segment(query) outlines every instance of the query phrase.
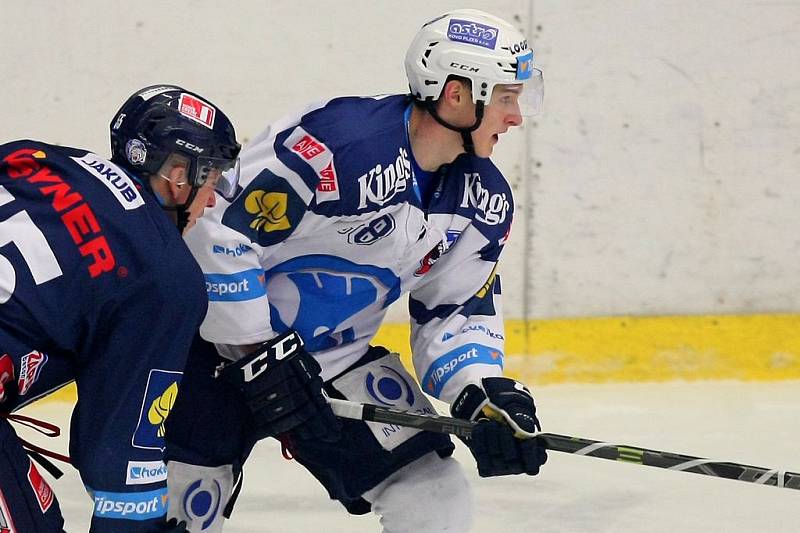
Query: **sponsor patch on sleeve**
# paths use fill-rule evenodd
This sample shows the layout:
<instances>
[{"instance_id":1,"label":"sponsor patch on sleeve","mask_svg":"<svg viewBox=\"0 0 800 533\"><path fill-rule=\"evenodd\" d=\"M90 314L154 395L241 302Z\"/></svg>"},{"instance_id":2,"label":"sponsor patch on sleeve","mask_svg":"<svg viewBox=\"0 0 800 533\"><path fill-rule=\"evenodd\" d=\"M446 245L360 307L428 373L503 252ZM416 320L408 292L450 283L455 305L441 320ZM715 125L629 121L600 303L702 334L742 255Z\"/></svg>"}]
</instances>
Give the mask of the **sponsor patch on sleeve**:
<instances>
[{"instance_id":1,"label":"sponsor patch on sleeve","mask_svg":"<svg viewBox=\"0 0 800 533\"><path fill-rule=\"evenodd\" d=\"M475 364L489 364L503 366L503 353L498 349L475 343L469 343L447 353L435 360L423 377L422 384L425 391L435 397L439 397L447 381L457 372L464 367Z\"/></svg>"},{"instance_id":2,"label":"sponsor patch on sleeve","mask_svg":"<svg viewBox=\"0 0 800 533\"><path fill-rule=\"evenodd\" d=\"M265 282L265 274L262 269L258 268L230 274L205 274L207 295L210 301L243 301L255 299L266 295Z\"/></svg>"},{"instance_id":3,"label":"sponsor patch on sleeve","mask_svg":"<svg viewBox=\"0 0 800 533\"><path fill-rule=\"evenodd\" d=\"M150 520L165 515L167 508L167 488L144 492L117 492L95 491L87 487L94 501L94 508L93 515L100 518L123 519L139 521Z\"/></svg>"},{"instance_id":4,"label":"sponsor patch on sleeve","mask_svg":"<svg viewBox=\"0 0 800 533\"><path fill-rule=\"evenodd\" d=\"M328 147L300 126L297 126L284 142L284 146L297 155L314 170L319 178L315 193L317 203L339 200L338 182L332 152Z\"/></svg>"}]
</instances>

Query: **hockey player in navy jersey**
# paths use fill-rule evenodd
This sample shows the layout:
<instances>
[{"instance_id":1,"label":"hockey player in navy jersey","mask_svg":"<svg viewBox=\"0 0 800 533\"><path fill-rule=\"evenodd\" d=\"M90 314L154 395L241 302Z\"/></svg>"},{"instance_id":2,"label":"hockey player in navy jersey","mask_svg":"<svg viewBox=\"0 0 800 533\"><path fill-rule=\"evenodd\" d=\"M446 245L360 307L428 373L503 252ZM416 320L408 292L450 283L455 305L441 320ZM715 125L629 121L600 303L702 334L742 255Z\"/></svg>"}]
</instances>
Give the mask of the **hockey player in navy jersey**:
<instances>
[{"instance_id":1,"label":"hockey player in navy jersey","mask_svg":"<svg viewBox=\"0 0 800 533\"><path fill-rule=\"evenodd\" d=\"M236 189L239 148L231 122L219 109L199 95L176 86L162 85L140 89L125 102L111 122L111 161L88 151L23 140L0 145L0 415L24 406L74 379L79 397L71 419L70 456L93 502L92 532L136 532L152 530L166 515L166 469L163 462L164 422L174 402L189 347L208 306L202 274L181 237L215 201L215 190L227 195ZM4 417L0 416L0 521L2 532L32 533L62 531L64 525L57 500Z\"/></svg>"},{"instance_id":2,"label":"hockey player in navy jersey","mask_svg":"<svg viewBox=\"0 0 800 533\"><path fill-rule=\"evenodd\" d=\"M540 430L532 395L525 386L503 376L503 324L496 264L511 227L514 205L510 186L489 158L500 137L541 106L542 73L534 67L532 51L519 31L499 18L474 10L452 11L422 26L405 56L410 95L335 98L271 125L242 152L242 189L232 201L220 200L186 240L205 273L210 309L200 331L207 343L198 342L191 353L181 393L167 427L169 514L174 523L184 522L192 532L219 532L245 460L256 440L273 435L353 514L377 513L386 532L464 532L470 528L473 507L469 485L458 463L450 457L454 446L447 436L394 426L335 419L323 395L419 412L434 411L425 393L449 403L454 416L481 421L468 444L482 476L539 472L547 454L534 435ZM390 350L370 344L391 303L410 292L411 340L417 382Z\"/></svg>"}]
</instances>

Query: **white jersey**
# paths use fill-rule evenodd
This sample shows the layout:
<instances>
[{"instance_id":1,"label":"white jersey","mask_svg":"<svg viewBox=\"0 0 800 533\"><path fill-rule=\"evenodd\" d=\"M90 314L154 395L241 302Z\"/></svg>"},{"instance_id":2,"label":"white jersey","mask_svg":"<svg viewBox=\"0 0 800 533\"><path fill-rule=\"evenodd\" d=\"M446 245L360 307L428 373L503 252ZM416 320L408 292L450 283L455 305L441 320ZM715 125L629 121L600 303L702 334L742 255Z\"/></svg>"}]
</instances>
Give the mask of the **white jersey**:
<instances>
[{"instance_id":1,"label":"white jersey","mask_svg":"<svg viewBox=\"0 0 800 533\"><path fill-rule=\"evenodd\" d=\"M340 97L273 124L241 152L241 190L231 203L219 197L215 208L208 210L186 238L205 275L210 306L200 334L215 344L243 345L264 341L291 328L299 333L323 369L323 380L335 377L361 358L384 318L388 305L410 291L411 341L414 366L424 391L450 403L467 383L502 374L504 340L496 262L510 229L514 205L510 186L490 160L463 155L433 174L423 173L415 163L406 131L411 102L403 95L370 98Z\"/></svg>"}]
</instances>

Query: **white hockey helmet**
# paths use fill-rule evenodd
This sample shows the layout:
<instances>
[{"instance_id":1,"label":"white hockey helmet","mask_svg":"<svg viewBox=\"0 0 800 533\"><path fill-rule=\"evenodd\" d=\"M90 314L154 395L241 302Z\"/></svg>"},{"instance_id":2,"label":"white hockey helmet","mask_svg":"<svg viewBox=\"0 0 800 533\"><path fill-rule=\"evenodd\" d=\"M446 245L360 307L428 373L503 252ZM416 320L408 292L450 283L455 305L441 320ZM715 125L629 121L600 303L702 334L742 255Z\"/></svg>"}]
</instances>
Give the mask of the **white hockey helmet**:
<instances>
[{"instance_id":1,"label":"white hockey helmet","mask_svg":"<svg viewBox=\"0 0 800 533\"><path fill-rule=\"evenodd\" d=\"M457 76L471 80L474 103L489 104L494 86L502 84L523 84L523 91L519 101L521 114L528 116L536 114L541 110L543 97L543 80L541 70L534 68L533 53L522 33L512 25L502 19L481 11L472 9L462 9L449 12L425 24L414 38L406 54L405 67L412 96L419 101L434 101L438 99L449 76Z\"/></svg>"}]
</instances>

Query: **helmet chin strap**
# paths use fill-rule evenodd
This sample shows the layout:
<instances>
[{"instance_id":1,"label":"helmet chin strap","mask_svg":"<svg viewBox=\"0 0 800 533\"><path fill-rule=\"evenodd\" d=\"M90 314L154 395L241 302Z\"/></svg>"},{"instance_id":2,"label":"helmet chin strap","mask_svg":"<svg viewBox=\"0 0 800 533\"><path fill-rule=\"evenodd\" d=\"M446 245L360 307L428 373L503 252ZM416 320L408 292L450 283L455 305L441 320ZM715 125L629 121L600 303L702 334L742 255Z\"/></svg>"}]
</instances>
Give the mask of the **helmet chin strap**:
<instances>
[{"instance_id":1,"label":"helmet chin strap","mask_svg":"<svg viewBox=\"0 0 800 533\"><path fill-rule=\"evenodd\" d=\"M162 208L167 211L175 211L177 219L176 223L179 233L183 234L184 231L189 221L189 208L196 196L199 188L192 187L186 201L181 204L171 205L165 205L162 203Z\"/></svg>"},{"instance_id":2,"label":"helmet chin strap","mask_svg":"<svg viewBox=\"0 0 800 533\"><path fill-rule=\"evenodd\" d=\"M480 126L484 113L484 101L477 101L475 112L475 123L471 126L464 128L457 127L447 122L441 118L436 110L435 100L427 100L425 106L427 110L439 124L446 128L460 133L462 138L464 150L471 155L475 155L475 151L474 142L471 133Z\"/></svg>"}]
</instances>

